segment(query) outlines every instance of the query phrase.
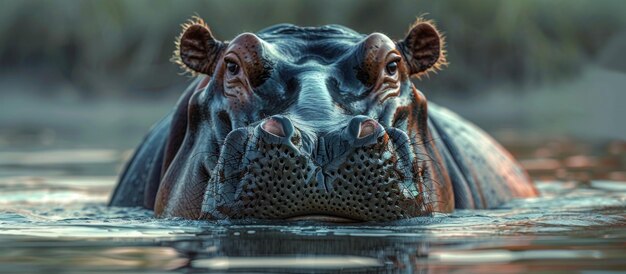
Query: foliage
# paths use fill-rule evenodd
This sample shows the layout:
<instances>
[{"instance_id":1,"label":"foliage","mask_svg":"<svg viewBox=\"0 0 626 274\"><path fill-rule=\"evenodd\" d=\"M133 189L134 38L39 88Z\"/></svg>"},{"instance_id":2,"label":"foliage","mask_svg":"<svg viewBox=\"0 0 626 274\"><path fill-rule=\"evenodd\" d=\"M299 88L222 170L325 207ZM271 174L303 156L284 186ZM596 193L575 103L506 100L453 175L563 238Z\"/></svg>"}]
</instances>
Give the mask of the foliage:
<instances>
[{"instance_id":1,"label":"foliage","mask_svg":"<svg viewBox=\"0 0 626 274\"><path fill-rule=\"evenodd\" d=\"M377 31L383 32L396 39L402 38L407 27L419 15L435 20L447 37L450 66L431 80L422 81L421 85L426 88L443 92L475 92L491 85L510 83L518 86L574 76L578 69L594 61L614 35L621 35L626 26L626 1L616 0L589 1L567 0L541 1L537 0L511 1L484 0L476 1L331 1L163 1L134 0L130 1L109 0L105 1L38 1L4 0L0 12L0 75L25 74L49 81L70 83L84 97L107 95L146 95L148 91L158 91L177 88L185 85L178 74L180 70L169 61L181 23L196 14L205 19L219 39L227 40L244 31L256 31L273 24L287 22L302 25L342 24L364 33Z\"/></svg>"}]
</instances>

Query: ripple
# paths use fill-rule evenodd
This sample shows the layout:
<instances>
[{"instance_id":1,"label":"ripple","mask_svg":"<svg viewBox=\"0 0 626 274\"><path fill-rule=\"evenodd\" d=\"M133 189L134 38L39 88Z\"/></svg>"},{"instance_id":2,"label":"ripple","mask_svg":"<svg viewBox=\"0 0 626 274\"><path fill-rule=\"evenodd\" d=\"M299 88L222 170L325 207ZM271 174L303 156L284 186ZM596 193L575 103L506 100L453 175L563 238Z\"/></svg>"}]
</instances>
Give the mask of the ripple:
<instances>
[{"instance_id":1,"label":"ripple","mask_svg":"<svg viewBox=\"0 0 626 274\"><path fill-rule=\"evenodd\" d=\"M157 272L172 271L195 272L256 270L271 272L312 271L316 270L370 272L426 272L431 270L491 272L505 265L508 272L514 265L541 265L545 262L573 262L577 269L614 269L620 267L619 261L626 261L626 254L620 244L626 241L624 230L626 226L626 192L621 191L622 182L593 181L589 184L552 181L537 184L542 196L538 198L515 200L495 210L459 210L449 214L436 213L431 217L420 217L388 223L323 225L304 221L292 222L265 221L261 222L199 221L154 218L152 211L138 208L107 207L105 203L115 182L113 177L50 176L46 177L12 177L0 179L0 264L13 272L45 272L50 269L71 267L74 272L91 272L103 270L128 272L139 271Z\"/></svg>"}]
</instances>

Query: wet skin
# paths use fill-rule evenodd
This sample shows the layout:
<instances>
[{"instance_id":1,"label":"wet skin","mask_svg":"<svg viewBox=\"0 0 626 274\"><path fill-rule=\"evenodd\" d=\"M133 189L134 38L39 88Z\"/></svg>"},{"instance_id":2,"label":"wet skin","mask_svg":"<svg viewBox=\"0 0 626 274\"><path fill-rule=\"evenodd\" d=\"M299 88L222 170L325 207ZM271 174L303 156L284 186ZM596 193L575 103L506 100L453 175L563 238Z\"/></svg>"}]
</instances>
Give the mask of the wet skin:
<instances>
[{"instance_id":1,"label":"wet skin","mask_svg":"<svg viewBox=\"0 0 626 274\"><path fill-rule=\"evenodd\" d=\"M199 19L186 25L177 43L176 60L185 69L199 76L182 96L175 109L153 128L124 170L111 201L112 206L142 206L154 210L158 217L182 217L190 219L277 219L333 221L386 221L429 215L434 212L449 212L457 208L493 208L512 198L536 196L536 191L525 172L505 150L478 128L449 111L428 102L409 79L440 68L446 64L443 40L431 22L417 20L403 40L395 41L380 33L363 35L341 26L333 25L313 28L290 25L276 25L254 34L244 33L227 42L217 41L203 22Z\"/></svg>"}]
</instances>

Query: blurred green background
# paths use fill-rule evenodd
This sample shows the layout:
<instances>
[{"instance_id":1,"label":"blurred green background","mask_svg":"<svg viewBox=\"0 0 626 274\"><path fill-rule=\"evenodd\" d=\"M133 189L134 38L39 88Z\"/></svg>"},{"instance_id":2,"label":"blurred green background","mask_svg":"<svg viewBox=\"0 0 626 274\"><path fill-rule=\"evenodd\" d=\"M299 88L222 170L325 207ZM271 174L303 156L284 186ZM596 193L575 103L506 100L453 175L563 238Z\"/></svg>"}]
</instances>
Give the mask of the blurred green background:
<instances>
[{"instance_id":1,"label":"blurred green background","mask_svg":"<svg viewBox=\"0 0 626 274\"><path fill-rule=\"evenodd\" d=\"M0 5L0 148L15 148L38 146L89 146L123 148L134 147L155 121L169 110L190 80L169 59L181 24L195 14L204 18L219 39L228 40L245 31L254 32L271 25L285 22L304 25L342 24L363 33L382 32L394 39L402 38L409 25L420 15L435 21L446 36L450 66L439 73L415 82L429 99L454 110L496 135L545 136L560 135L591 139L625 139L626 67L626 0L578 1L574 0L524 1L479 0L475 1L157 1L61 1L3 0Z\"/></svg>"}]
</instances>

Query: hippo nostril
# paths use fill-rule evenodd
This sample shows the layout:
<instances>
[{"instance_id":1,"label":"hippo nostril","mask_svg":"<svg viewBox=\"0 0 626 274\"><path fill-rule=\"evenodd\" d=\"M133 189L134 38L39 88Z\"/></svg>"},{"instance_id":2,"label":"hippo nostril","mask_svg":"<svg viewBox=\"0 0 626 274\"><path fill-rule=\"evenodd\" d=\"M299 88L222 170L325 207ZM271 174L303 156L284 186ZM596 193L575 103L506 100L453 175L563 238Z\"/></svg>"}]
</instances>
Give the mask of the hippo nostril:
<instances>
[{"instance_id":1,"label":"hippo nostril","mask_svg":"<svg viewBox=\"0 0 626 274\"><path fill-rule=\"evenodd\" d=\"M295 129L290 119L284 116L280 115L274 115L261 124L261 129L266 132L276 137L280 137L282 140L286 137L288 139L294 136Z\"/></svg>"},{"instance_id":2,"label":"hippo nostril","mask_svg":"<svg viewBox=\"0 0 626 274\"><path fill-rule=\"evenodd\" d=\"M378 126L378 123L371 119L370 119L363 121L360 126L358 137L360 139L367 137L373 134L376 130Z\"/></svg>"},{"instance_id":3,"label":"hippo nostril","mask_svg":"<svg viewBox=\"0 0 626 274\"><path fill-rule=\"evenodd\" d=\"M358 115L351 119L347 126L342 133L344 140L348 141L349 144L357 147L375 144L378 140L378 139L384 132L383 126L374 119L366 116Z\"/></svg>"},{"instance_id":4,"label":"hippo nostril","mask_svg":"<svg viewBox=\"0 0 626 274\"><path fill-rule=\"evenodd\" d=\"M274 118L271 118L264 122L262 126L261 126L263 130L273 135L280 137L284 137L286 136L285 131L281 122Z\"/></svg>"}]
</instances>

